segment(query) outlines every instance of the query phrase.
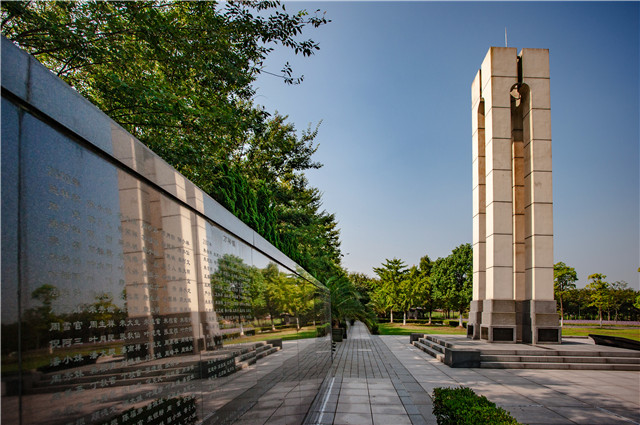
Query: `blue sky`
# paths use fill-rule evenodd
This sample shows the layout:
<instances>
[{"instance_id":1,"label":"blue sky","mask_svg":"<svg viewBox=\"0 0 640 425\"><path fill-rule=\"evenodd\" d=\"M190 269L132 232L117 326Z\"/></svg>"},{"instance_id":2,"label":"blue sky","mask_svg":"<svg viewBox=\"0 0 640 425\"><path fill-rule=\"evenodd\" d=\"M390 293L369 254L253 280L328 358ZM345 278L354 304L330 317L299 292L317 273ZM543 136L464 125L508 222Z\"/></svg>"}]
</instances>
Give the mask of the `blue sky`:
<instances>
[{"instance_id":1,"label":"blue sky","mask_svg":"<svg viewBox=\"0 0 640 425\"><path fill-rule=\"evenodd\" d=\"M272 112L280 111L301 130L322 120L316 142L320 144L316 157L325 167L308 172L309 182L323 192L324 209L335 214L340 224L345 268L374 276L372 268L396 256L412 266L426 253L433 259L448 255L455 246L472 241L471 125L470 85L490 46L504 46L506 26L509 47L550 48L554 189L554 258L576 268L581 288L591 273L606 273L610 282L624 280L638 290L640 258L639 55L639 3L553 2L510 3L464 2L286 2L287 11L323 9L332 23L306 34L320 43L321 50L311 58L298 57L277 49L265 63L267 71L276 72L289 60L296 74L305 75L300 86L286 86L278 78L264 74L257 79L255 102Z\"/></svg>"}]
</instances>

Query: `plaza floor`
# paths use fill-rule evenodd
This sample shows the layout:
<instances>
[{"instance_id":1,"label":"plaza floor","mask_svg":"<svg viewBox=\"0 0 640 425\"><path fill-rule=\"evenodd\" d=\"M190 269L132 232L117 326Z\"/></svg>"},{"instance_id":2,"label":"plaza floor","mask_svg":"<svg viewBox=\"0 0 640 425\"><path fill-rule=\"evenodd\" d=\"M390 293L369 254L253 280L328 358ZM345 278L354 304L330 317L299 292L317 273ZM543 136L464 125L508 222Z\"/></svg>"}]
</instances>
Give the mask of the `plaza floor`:
<instances>
[{"instance_id":1,"label":"plaza floor","mask_svg":"<svg viewBox=\"0 0 640 425\"><path fill-rule=\"evenodd\" d=\"M435 387L453 387L463 385L488 398L511 413L519 422L530 425L545 424L578 424L587 425L622 424L640 424L640 372L618 371L570 370L474 369L450 368L409 344L409 336L372 336L363 324L357 323L348 331L348 338L338 345L328 382L326 395L317 401L315 408L319 410L315 423L339 425L373 425L436 424L430 395Z\"/></svg>"}]
</instances>

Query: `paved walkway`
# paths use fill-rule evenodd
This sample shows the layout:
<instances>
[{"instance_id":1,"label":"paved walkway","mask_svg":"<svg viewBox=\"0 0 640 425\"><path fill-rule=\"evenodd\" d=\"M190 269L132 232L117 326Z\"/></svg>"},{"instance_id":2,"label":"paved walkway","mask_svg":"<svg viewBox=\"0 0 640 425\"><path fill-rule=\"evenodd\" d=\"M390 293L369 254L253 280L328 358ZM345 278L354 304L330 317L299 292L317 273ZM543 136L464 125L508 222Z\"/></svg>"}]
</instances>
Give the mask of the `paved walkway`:
<instances>
[{"instance_id":1,"label":"paved walkway","mask_svg":"<svg viewBox=\"0 0 640 425\"><path fill-rule=\"evenodd\" d=\"M435 387L452 387L463 385L471 388L507 410L523 424L583 425L640 424L640 372L616 371L474 369L450 368L409 344L409 336L371 336L364 325L358 323L349 330L348 338L338 345L328 384L329 390L319 406L320 414L316 423L340 425L375 425L436 424L429 395Z\"/></svg>"},{"instance_id":2,"label":"paved walkway","mask_svg":"<svg viewBox=\"0 0 640 425\"><path fill-rule=\"evenodd\" d=\"M318 424L353 425L400 425L437 424L432 412L432 403L429 394L379 336L371 336L365 326L359 322L348 329L348 338L338 345L329 378L329 390L322 401Z\"/></svg>"}]
</instances>

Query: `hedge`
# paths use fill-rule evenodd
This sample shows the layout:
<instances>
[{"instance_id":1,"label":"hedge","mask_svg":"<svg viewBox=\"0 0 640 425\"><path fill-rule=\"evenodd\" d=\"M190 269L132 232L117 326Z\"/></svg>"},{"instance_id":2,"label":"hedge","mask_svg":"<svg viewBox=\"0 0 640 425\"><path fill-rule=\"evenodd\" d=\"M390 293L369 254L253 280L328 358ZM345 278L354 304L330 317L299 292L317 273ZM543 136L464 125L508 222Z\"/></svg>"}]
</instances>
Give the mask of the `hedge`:
<instances>
[{"instance_id":1,"label":"hedge","mask_svg":"<svg viewBox=\"0 0 640 425\"><path fill-rule=\"evenodd\" d=\"M498 425L520 425L509 413L502 408L498 407L484 396L479 396L473 392L470 388L462 387L457 388L434 388L433 393L433 412L436 417L438 425L483 425L487 424Z\"/></svg>"}]
</instances>

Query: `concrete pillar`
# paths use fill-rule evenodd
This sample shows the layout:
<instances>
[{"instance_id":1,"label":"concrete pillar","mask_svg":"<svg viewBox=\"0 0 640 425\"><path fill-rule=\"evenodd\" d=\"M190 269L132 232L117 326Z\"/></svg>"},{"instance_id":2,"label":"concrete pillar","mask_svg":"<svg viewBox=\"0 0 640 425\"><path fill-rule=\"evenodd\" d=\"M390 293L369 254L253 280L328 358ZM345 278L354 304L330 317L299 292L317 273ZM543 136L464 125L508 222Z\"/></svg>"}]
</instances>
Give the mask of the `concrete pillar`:
<instances>
[{"instance_id":1,"label":"concrete pillar","mask_svg":"<svg viewBox=\"0 0 640 425\"><path fill-rule=\"evenodd\" d=\"M483 301L482 322L479 335L483 339L510 342L515 341L515 307L513 285L513 263L512 246L513 240L512 217L512 179L511 100L510 91L512 86L518 82L517 53L515 48L491 47L481 66L481 89L484 100L485 120L486 238L486 293Z\"/></svg>"},{"instance_id":2,"label":"concrete pillar","mask_svg":"<svg viewBox=\"0 0 640 425\"><path fill-rule=\"evenodd\" d=\"M485 127L484 104L481 94L481 71L478 72L472 84L472 112L473 146L472 153L473 173L473 286L472 299L467 327L467 336L476 339L480 339L480 328L483 302L486 295L486 191L485 164Z\"/></svg>"},{"instance_id":3,"label":"concrete pillar","mask_svg":"<svg viewBox=\"0 0 640 425\"><path fill-rule=\"evenodd\" d=\"M525 310L530 318L531 335L524 340L532 343L545 342L562 342L553 288L553 215L550 93L549 51L545 49L522 49L520 56L522 80L524 95L522 105L525 170L525 245L526 249L525 282L526 297Z\"/></svg>"},{"instance_id":4,"label":"concrete pillar","mask_svg":"<svg viewBox=\"0 0 640 425\"><path fill-rule=\"evenodd\" d=\"M560 336L553 292L553 249L550 110L548 49L523 49L519 56L515 48L491 47L472 85L473 159L473 243L474 255L473 298L470 311L468 336L475 339L479 338L494 342L560 342Z\"/></svg>"}]
</instances>

